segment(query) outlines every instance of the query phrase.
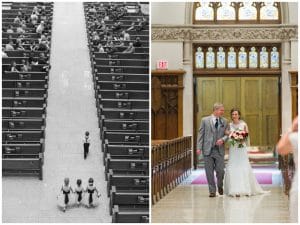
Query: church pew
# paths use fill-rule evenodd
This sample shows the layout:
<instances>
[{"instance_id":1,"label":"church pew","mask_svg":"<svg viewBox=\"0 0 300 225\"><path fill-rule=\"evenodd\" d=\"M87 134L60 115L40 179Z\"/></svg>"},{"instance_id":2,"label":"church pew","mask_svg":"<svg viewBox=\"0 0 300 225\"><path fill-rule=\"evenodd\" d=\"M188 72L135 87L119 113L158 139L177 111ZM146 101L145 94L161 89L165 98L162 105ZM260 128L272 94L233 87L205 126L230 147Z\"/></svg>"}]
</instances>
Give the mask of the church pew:
<instances>
[{"instance_id":1,"label":"church pew","mask_svg":"<svg viewBox=\"0 0 300 225\"><path fill-rule=\"evenodd\" d=\"M142 159L150 157L149 156L149 146L147 145L138 145L140 146L132 145L119 145L109 144L107 140L106 140L104 144L104 159L108 153L113 157L114 156L130 156L133 158L138 158Z\"/></svg>"},{"instance_id":2,"label":"church pew","mask_svg":"<svg viewBox=\"0 0 300 225\"><path fill-rule=\"evenodd\" d=\"M39 64L37 65L31 65L31 71L34 72L44 72L46 71L45 67L49 66L46 64ZM2 64L2 71L10 71L11 69L11 64ZM22 64L17 64L17 68L21 68Z\"/></svg>"},{"instance_id":3,"label":"church pew","mask_svg":"<svg viewBox=\"0 0 300 225\"><path fill-rule=\"evenodd\" d=\"M144 109L149 108L149 100L139 99L105 99L101 98L101 95L98 95L98 99L96 101L98 107L101 103L102 104L104 108L129 109Z\"/></svg>"},{"instance_id":4,"label":"church pew","mask_svg":"<svg viewBox=\"0 0 300 225\"><path fill-rule=\"evenodd\" d=\"M114 118L121 119L130 119L134 120L141 119L148 119L149 115L149 108L143 109L128 109L108 108L104 108L102 104L99 104L99 107L97 107L98 115L99 116L103 115L105 118L110 119L116 119Z\"/></svg>"},{"instance_id":5,"label":"church pew","mask_svg":"<svg viewBox=\"0 0 300 225\"><path fill-rule=\"evenodd\" d=\"M92 54L94 58L104 58L121 59L149 59L149 54L147 53L116 53L112 54L106 53L100 53L97 51L95 52L92 53Z\"/></svg>"},{"instance_id":6,"label":"church pew","mask_svg":"<svg viewBox=\"0 0 300 225\"><path fill-rule=\"evenodd\" d=\"M40 118L44 116L42 115L46 115L46 109L45 107L37 108L19 108L17 109L9 107L2 107L2 117L5 118L29 118L27 117Z\"/></svg>"},{"instance_id":7,"label":"church pew","mask_svg":"<svg viewBox=\"0 0 300 225\"><path fill-rule=\"evenodd\" d=\"M11 143L25 143L40 142L41 139L44 139L45 135L45 127L43 127L39 130L34 130L28 131L30 130L22 131L24 130L14 131L2 131L2 142Z\"/></svg>"},{"instance_id":8,"label":"church pew","mask_svg":"<svg viewBox=\"0 0 300 225\"><path fill-rule=\"evenodd\" d=\"M135 47L135 51L134 53L147 53L149 51L149 47ZM113 53L107 53L110 54L123 54L123 51L127 49L128 46L120 46L122 47L118 46L120 47L116 47L116 51ZM92 47L91 47L93 52L97 52L98 50L97 46L96 45L92 45ZM110 49L110 47L105 47L104 45L104 51L107 52L109 51L106 49ZM131 54L132 54L132 53L128 53ZM124 54L126 54L125 52Z\"/></svg>"},{"instance_id":9,"label":"church pew","mask_svg":"<svg viewBox=\"0 0 300 225\"><path fill-rule=\"evenodd\" d=\"M125 99L149 99L149 93L148 91L134 90L102 90L97 84L96 95L97 97L99 93L100 94L102 98L106 98Z\"/></svg>"},{"instance_id":10,"label":"church pew","mask_svg":"<svg viewBox=\"0 0 300 225\"><path fill-rule=\"evenodd\" d=\"M141 44L142 44L141 47L149 47L149 41L147 40L140 40ZM123 39L122 43L123 42L125 46L129 46L130 41L131 42L134 42L134 40L124 41ZM107 41L106 40L99 40L98 43L101 43L104 47L107 43ZM116 45L117 45L121 42L117 40L112 40L112 42ZM95 46L92 44L90 44L94 47L98 47L96 46Z\"/></svg>"},{"instance_id":11,"label":"church pew","mask_svg":"<svg viewBox=\"0 0 300 225\"><path fill-rule=\"evenodd\" d=\"M148 74L149 70L149 68L144 66L109 66L97 65L97 63L94 67L96 72L107 73L132 73L139 74L143 73L144 74Z\"/></svg>"},{"instance_id":12,"label":"church pew","mask_svg":"<svg viewBox=\"0 0 300 225\"><path fill-rule=\"evenodd\" d=\"M5 58L2 58L2 64L10 64L14 61L18 64L22 64L22 60L26 60L24 61L28 60L28 57L9 57ZM38 57L34 57L37 59L38 59Z\"/></svg>"},{"instance_id":13,"label":"church pew","mask_svg":"<svg viewBox=\"0 0 300 225\"><path fill-rule=\"evenodd\" d=\"M115 170L119 172L120 173L124 172L125 173L129 171L134 171L143 172L146 174L148 174L149 168L149 160L147 159L138 159L132 158L134 159L122 157L124 158L120 159L121 158L112 158L109 153L106 157L105 160L105 176L109 171L110 170L115 171Z\"/></svg>"},{"instance_id":14,"label":"church pew","mask_svg":"<svg viewBox=\"0 0 300 225\"><path fill-rule=\"evenodd\" d=\"M97 82L97 86L99 86L99 90L149 90L149 83L145 82L129 81L124 81L120 79L123 77L119 77L123 75L113 75L115 76L115 80L113 81L102 81L100 77L95 77L95 81ZM117 79L119 80L116 80Z\"/></svg>"},{"instance_id":15,"label":"church pew","mask_svg":"<svg viewBox=\"0 0 300 225\"><path fill-rule=\"evenodd\" d=\"M149 135L148 133L144 133L138 132L140 133L132 132L116 132L108 131L105 129L102 130L104 138L102 141L106 139L109 140L109 144L129 144L144 145L148 144L149 140Z\"/></svg>"},{"instance_id":16,"label":"church pew","mask_svg":"<svg viewBox=\"0 0 300 225\"><path fill-rule=\"evenodd\" d=\"M13 107L17 108L22 107L46 107L47 103L45 96L41 97L2 97L2 106L5 107Z\"/></svg>"},{"instance_id":17,"label":"church pew","mask_svg":"<svg viewBox=\"0 0 300 225\"><path fill-rule=\"evenodd\" d=\"M18 33L12 33L2 32L2 38L8 38L10 36L13 38L17 38L21 35ZM30 38L38 40L40 38L40 34L39 33L35 33L36 32L32 33L25 33L24 35L28 38Z\"/></svg>"},{"instance_id":18,"label":"church pew","mask_svg":"<svg viewBox=\"0 0 300 225\"><path fill-rule=\"evenodd\" d=\"M22 175L20 176L28 175L32 176L33 175L37 175L41 181L43 179L42 168L42 156L39 157L41 158L3 158L2 161L2 172L3 176L7 176L12 175L16 176L17 175Z\"/></svg>"},{"instance_id":19,"label":"church pew","mask_svg":"<svg viewBox=\"0 0 300 225\"><path fill-rule=\"evenodd\" d=\"M2 80L2 87L5 88L25 88L30 89L28 88L37 89L43 89L43 88L47 89L48 87L47 83L49 82L46 80Z\"/></svg>"},{"instance_id":20,"label":"church pew","mask_svg":"<svg viewBox=\"0 0 300 225\"><path fill-rule=\"evenodd\" d=\"M148 66L149 62L148 60L142 59L138 60L134 59L116 59L98 58L93 58L94 64L100 65L111 66Z\"/></svg>"},{"instance_id":21,"label":"church pew","mask_svg":"<svg viewBox=\"0 0 300 225\"><path fill-rule=\"evenodd\" d=\"M143 209L143 208L124 209L120 209L116 204L113 209L113 213L112 222L115 223L149 223L149 209L147 208Z\"/></svg>"},{"instance_id":22,"label":"church pew","mask_svg":"<svg viewBox=\"0 0 300 225\"><path fill-rule=\"evenodd\" d=\"M41 153L45 152L44 151L45 144L44 139L41 139L41 141L36 143L3 143L2 146L2 157L4 158L15 157L16 155L20 155L23 157L33 156L35 157Z\"/></svg>"},{"instance_id":23,"label":"church pew","mask_svg":"<svg viewBox=\"0 0 300 225\"><path fill-rule=\"evenodd\" d=\"M110 196L110 214L112 214L112 210L115 204L116 205L121 205L129 208L131 207L148 206L149 204L149 193L145 190L138 191L134 190L117 190L116 186L112 186Z\"/></svg>"},{"instance_id":24,"label":"church pew","mask_svg":"<svg viewBox=\"0 0 300 225\"><path fill-rule=\"evenodd\" d=\"M21 118L23 119L15 118L3 118L2 121L2 130L40 130L41 128L41 127L45 126L45 117L41 118Z\"/></svg>"},{"instance_id":25,"label":"church pew","mask_svg":"<svg viewBox=\"0 0 300 225\"><path fill-rule=\"evenodd\" d=\"M149 128L149 122L147 121L141 121L135 120L137 121L131 121L120 119L103 119L106 117L101 117L99 120L99 127L102 131L104 126L108 131L119 131L117 132L126 131L135 131L148 132Z\"/></svg>"},{"instance_id":26,"label":"church pew","mask_svg":"<svg viewBox=\"0 0 300 225\"><path fill-rule=\"evenodd\" d=\"M3 71L2 74L2 80L47 80L49 79L48 74L47 72L17 72Z\"/></svg>"},{"instance_id":27,"label":"church pew","mask_svg":"<svg viewBox=\"0 0 300 225\"><path fill-rule=\"evenodd\" d=\"M139 173L134 171L132 172L128 171L127 174L121 174L117 173L112 170L109 170L108 174L107 189L107 194L109 198L110 196L110 191L112 186L117 186L118 188L129 189L143 188L147 190L149 186L149 176L142 173Z\"/></svg>"},{"instance_id":28,"label":"church pew","mask_svg":"<svg viewBox=\"0 0 300 225\"><path fill-rule=\"evenodd\" d=\"M47 98L47 89L37 89L19 88L2 88L2 96L5 97L42 97Z\"/></svg>"},{"instance_id":29,"label":"church pew","mask_svg":"<svg viewBox=\"0 0 300 225\"><path fill-rule=\"evenodd\" d=\"M44 52L45 56L50 57L49 54L49 50L45 51L38 51L22 50L15 50L11 51L4 51L7 53L8 57L28 57L31 53L33 57L39 57L42 52L43 54Z\"/></svg>"}]
</instances>

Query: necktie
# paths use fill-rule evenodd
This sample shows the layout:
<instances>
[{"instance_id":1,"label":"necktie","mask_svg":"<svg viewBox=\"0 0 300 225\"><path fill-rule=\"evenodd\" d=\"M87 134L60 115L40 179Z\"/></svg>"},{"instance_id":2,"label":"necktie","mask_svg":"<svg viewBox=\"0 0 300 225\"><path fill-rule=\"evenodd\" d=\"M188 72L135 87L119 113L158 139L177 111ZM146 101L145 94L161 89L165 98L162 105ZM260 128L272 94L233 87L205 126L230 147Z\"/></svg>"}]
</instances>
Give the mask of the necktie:
<instances>
[{"instance_id":1,"label":"necktie","mask_svg":"<svg viewBox=\"0 0 300 225\"><path fill-rule=\"evenodd\" d=\"M215 127L217 129L219 124L218 119L219 118L216 118Z\"/></svg>"}]
</instances>

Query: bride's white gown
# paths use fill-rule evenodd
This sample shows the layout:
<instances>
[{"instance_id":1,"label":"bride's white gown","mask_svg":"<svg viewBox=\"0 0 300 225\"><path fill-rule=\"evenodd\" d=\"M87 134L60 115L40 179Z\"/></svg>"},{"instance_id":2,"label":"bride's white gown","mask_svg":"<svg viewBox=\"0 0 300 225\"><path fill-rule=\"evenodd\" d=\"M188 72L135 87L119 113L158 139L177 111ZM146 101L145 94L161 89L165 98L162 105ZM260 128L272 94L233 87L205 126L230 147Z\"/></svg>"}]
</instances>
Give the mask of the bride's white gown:
<instances>
[{"instance_id":1,"label":"bride's white gown","mask_svg":"<svg viewBox=\"0 0 300 225\"><path fill-rule=\"evenodd\" d=\"M239 148L236 146L230 146L229 153L229 159L226 168L224 184L224 193L227 195L255 195L264 193L268 193L262 189L260 185L259 185L253 172L248 158L247 151L247 147ZM229 124L230 128L230 132L235 130L240 129L244 130L245 126L247 127L247 125L244 121L240 121L239 124L233 124L232 122Z\"/></svg>"}]
</instances>

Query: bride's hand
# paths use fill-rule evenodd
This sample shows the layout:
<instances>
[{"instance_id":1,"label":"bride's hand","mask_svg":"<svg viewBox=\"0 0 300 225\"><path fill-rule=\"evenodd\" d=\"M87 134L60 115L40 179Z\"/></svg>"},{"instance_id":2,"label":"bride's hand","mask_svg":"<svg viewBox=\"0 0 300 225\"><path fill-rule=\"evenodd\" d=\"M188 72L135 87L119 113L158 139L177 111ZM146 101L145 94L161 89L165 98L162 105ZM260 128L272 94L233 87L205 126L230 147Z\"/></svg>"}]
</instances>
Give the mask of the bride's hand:
<instances>
[{"instance_id":1,"label":"bride's hand","mask_svg":"<svg viewBox=\"0 0 300 225\"><path fill-rule=\"evenodd\" d=\"M216 145L220 146L224 144L224 140L223 139L219 139L218 141L217 139Z\"/></svg>"}]
</instances>

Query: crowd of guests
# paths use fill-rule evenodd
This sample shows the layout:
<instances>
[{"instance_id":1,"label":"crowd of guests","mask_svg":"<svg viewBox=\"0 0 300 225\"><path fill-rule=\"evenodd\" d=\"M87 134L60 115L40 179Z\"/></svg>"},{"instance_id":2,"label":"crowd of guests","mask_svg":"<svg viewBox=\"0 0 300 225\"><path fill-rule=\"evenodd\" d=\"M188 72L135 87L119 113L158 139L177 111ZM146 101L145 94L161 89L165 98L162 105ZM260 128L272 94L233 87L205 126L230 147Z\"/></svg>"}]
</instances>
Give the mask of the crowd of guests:
<instances>
[{"instance_id":1,"label":"crowd of guests","mask_svg":"<svg viewBox=\"0 0 300 225\"><path fill-rule=\"evenodd\" d=\"M45 64L49 64L48 58L44 53L40 53L39 57L35 58L33 52L38 51L44 52L50 50L50 35L49 31L51 30L51 18L47 14L46 10L46 6L42 4L39 4L33 8L31 15L25 14L24 10L20 8L12 24L2 28L2 32L7 33L7 42L3 48L2 46L2 58L8 57L7 51L24 51L29 52L27 60L22 60L22 64L18 66L14 60L11 64L10 71L15 72L26 72L31 71L33 65ZM27 34L37 33L39 38L34 38ZM43 68L45 71L49 70L49 66L45 65ZM17 34L16 38L13 37Z\"/></svg>"},{"instance_id":2,"label":"crowd of guests","mask_svg":"<svg viewBox=\"0 0 300 225\"><path fill-rule=\"evenodd\" d=\"M92 21L89 22L89 27L92 31L91 37L93 45L97 47L98 52L102 53L106 52L111 54L112 53L118 52L125 47L128 47L125 49L120 52L126 53L134 53L136 47L142 47L142 43L139 37L134 40L133 41L128 31L135 31L138 33L145 29L149 23L146 17L138 18L134 23L133 21L128 28L124 28L123 24L120 20L129 13L126 4L115 4L110 2L107 5L101 4L96 8L94 5L89 8L89 14L92 15ZM137 9L137 14L142 14L139 5ZM112 20L114 24L107 24L107 22Z\"/></svg>"}]
</instances>

